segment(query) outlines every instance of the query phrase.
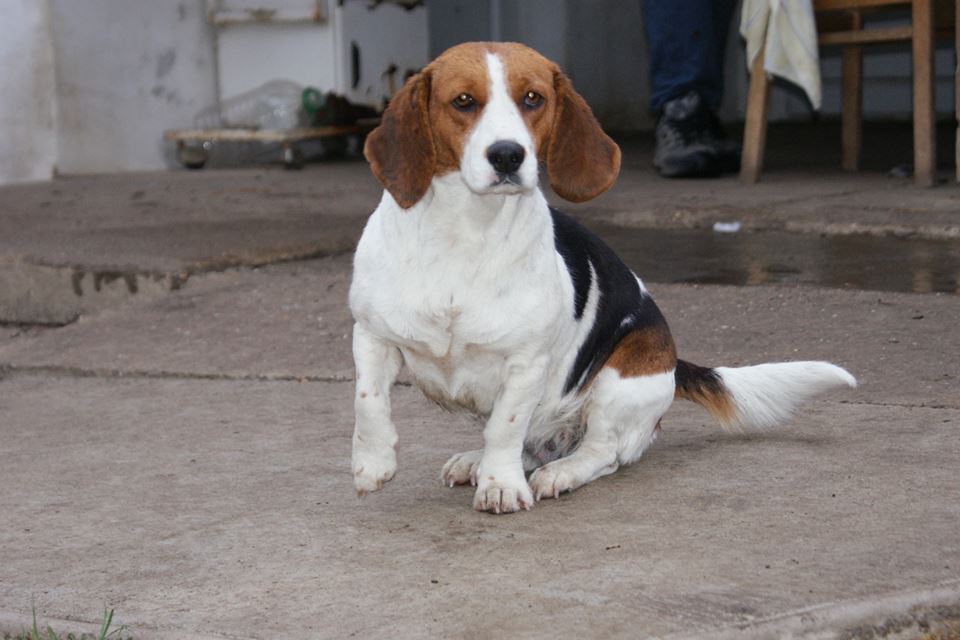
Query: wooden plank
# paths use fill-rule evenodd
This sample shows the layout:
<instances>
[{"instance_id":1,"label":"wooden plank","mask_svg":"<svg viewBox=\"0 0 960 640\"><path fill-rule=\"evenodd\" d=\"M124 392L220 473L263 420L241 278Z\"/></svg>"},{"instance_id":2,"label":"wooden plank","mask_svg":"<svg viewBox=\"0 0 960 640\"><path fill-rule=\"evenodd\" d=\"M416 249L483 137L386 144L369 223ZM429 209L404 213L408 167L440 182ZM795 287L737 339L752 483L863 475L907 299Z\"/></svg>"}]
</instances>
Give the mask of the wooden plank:
<instances>
[{"instance_id":1,"label":"wooden plank","mask_svg":"<svg viewBox=\"0 0 960 640\"><path fill-rule=\"evenodd\" d=\"M769 79L763 67L764 63L764 50L761 49L752 66L749 86L742 153L740 176L740 182L747 184L753 184L758 181L762 168L765 149L765 143L767 128L767 110L769 94Z\"/></svg>"},{"instance_id":2,"label":"wooden plank","mask_svg":"<svg viewBox=\"0 0 960 640\"><path fill-rule=\"evenodd\" d=\"M224 8L222 0L207 0L207 19L213 25L219 27L237 24L256 23L323 23L329 18L326 0L314 0L312 7L292 8L280 6L270 6L268 2L262 4L268 5L257 8Z\"/></svg>"},{"instance_id":3,"label":"wooden plank","mask_svg":"<svg viewBox=\"0 0 960 640\"><path fill-rule=\"evenodd\" d=\"M936 171L936 152L933 73L934 69L934 33L932 16L933 0L914 0L912 10L912 25L914 30L913 47L913 88L914 162L914 181L919 186L931 186L935 183Z\"/></svg>"},{"instance_id":4,"label":"wooden plank","mask_svg":"<svg viewBox=\"0 0 960 640\"><path fill-rule=\"evenodd\" d=\"M220 129L193 129L165 130L164 139L171 141L202 141L206 140L217 141L258 142L290 142L342 135L354 135L369 131L376 127L379 122L373 121L351 125L343 125L280 130L232 129L228 128Z\"/></svg>"},{"instance_id":5,"label":"wooden plank","mask_svg":"<svg viewBox=\"0 0 960 640\"><path fill-rule=\"evenodd\" d=\"M842 168L849 171L858 171L861 153L861 145L862 125L861 121L862 105L862 70L863 54L862 47L858 45L848 45L843 47L842 54L842 99L841 114L842 136ZM860 13L856 12L853 16L853 26L856 30L862 27L862 18Z\"/></svg>"},{"instance_id":6,"label":"wooden plank","mask_svg":"<svg viewBox=\"0 0 960 640\"><path fill-rule=\"evenodd\" d=\"M819 34L818 41L820 45L836 45L878 43L882 42L905 41L910 40L913 35L913 29L910 25L901 27L879 28L850 31L828 32Z\"/></svg>"}]
</instances>

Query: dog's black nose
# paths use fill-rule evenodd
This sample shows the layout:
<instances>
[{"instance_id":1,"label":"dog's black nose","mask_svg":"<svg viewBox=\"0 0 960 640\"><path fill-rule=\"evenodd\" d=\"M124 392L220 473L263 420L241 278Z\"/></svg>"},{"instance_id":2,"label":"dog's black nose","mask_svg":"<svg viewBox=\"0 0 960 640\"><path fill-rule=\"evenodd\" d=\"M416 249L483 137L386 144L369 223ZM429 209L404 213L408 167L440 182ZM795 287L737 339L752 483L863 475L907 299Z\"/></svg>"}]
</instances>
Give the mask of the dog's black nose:
<instances>
[{"instance_id":1,"label":"dog's black nose","mask_svg":"<svg viewBox=\"0 0 960 640\"><path fill-rule=\"evenodd\" d=\"M510 141L498 141L488 147L487 152L487 157L496 172L503 174L508 174L515 173L519 168L524 160L525 154L524 148L520 144Z\"/></svg>"}]
</instances>

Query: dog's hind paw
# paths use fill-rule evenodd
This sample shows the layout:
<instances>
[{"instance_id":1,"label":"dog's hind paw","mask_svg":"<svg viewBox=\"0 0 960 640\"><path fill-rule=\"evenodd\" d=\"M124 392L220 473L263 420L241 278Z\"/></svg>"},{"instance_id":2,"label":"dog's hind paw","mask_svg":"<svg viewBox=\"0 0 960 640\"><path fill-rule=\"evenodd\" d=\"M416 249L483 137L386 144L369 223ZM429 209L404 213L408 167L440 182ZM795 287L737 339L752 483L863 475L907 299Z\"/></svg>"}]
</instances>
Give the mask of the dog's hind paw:
<instances>
[{"instance_id":1,"label":"dog's hind paw","mask_svg":"<svg viewBox=\"0 0 960 640\"><path fill-rule=\"evenodd\" d=\"M567 461L561 459L547 464L539 468L530 476L529 481L533 494L538 501L543 498L559 498L560 494L577 488L584 483L574 475Z\"/></svg>"}]
</instances>

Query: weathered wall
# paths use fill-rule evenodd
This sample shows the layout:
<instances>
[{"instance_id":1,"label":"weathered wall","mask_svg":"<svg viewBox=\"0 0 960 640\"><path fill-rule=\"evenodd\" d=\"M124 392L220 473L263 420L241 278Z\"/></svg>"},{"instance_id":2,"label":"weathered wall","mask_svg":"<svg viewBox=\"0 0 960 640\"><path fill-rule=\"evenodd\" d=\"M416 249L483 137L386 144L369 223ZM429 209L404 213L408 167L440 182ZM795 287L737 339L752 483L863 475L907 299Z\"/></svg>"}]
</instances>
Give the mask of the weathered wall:
<instances>
[{"instance_id":1,"label":"weathered wall","mask_svg":"<svg viewBox=\"0 0 960 640\"><path fill-rule=\"evenodd\" d=\"M401 85L406 71L419 69L429 61L427 25L423 9L408 11L393 4L382 4L371 11L371 3L360 0L352 0L342 5L331 1L327 19L319 24L267 24L255 23L225 26L217 34L218 47L220 95L226 98L252 89L270 80L281 78L327 91L337 91L354 102L380 108L390 94L387 70L393 65L398 69L394 77L395 86ZM350 45L356 45L358 53L357 85L353 86L353 62Z\"/></svg>"},{"instance_id":2,"label":"weathered wall","mask_svg":"<svg viewBox=\"0 0 960 640\"><path fill-rule=\"evenodd\" d=\"M197 111L216 101L215 37L205 19L204 0L0 0L0 183L48 178L56 171L67 173L158 169L165 167L168 148L161 139L163 129L190 126ZM562 65L608 128L621 130L649 129L653 121L647 110L648 68L639 0L429 0L429 39L431 55L464 40L504 39L525 41ZM904 46L876 49L866 58L864 112L870 118L911 117L910 55ZM742 117L747 85L743 51L733 23L727 49L727 90L721 115L733 121ZM944 116L953 112L953 52L948 43L937 51L937 109ZM807 118L811 114L803 98L777 87L771 99L771 118ZM839 61L835 51L823 59L825 115L839 112ZM255 52L257 56L283 58L268 46ZM364 8L363 0L351 0Z\"/></svg>"},{"instance_id":3,"label":"weathered wall","mask_svg":"<svg viewBox=\"0 0 960 640\"><path fill-rule=\"evenodd\" d=\"M64 174L156 169L165 167L162 134L164 129L191 125L196 111L216 101L213 38L205 19L203 0L156 1L90 0L49 0L56 69L59 127L59 168Z\"/></svg>"},{"instance_id":4,"label":"weathered wall","mask_svg":"<svg viewBox=\"0 0 960 640\"><path fill-rule=\"evenodd\" d=\"M428 1L430 56L434 57L450 46L467 41L481 41L494 40L522 42L536 49L549 58L561 63L567 60L568 0L434 0Z\"/></svg>"},{"instance_id":5,"label":"weathered wall","mask_svg":"<svg viewBox=\"0 0 960 640\"><path fill-rule=\"evenodd\" d=\"M56 100L53 53L50 36L46 2L38 0L0 0L0 102L0 183L48 179L54 174L57 153L55 112Z\"/></svg>"}]
</instances>

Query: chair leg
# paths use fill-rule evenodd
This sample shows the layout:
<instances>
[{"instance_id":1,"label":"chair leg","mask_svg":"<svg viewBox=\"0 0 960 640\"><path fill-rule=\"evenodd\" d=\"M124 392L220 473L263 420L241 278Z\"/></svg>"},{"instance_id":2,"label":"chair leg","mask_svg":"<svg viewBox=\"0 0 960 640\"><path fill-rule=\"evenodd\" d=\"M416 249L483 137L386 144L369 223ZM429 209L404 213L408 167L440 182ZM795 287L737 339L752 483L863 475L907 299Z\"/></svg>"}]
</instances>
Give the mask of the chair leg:
<instances>
[{"instance_id":1,"label":"chair leg","mask_svg":"<svg viewBox=\"0 0 960 640\"><path fill-rule=\"evenodd\" d=\"M858 171L860 162L862 139L862 48L858 45L847 45L842 48L842 99L841 114L842 136L842 168L848 171ZM852 29L859 30L863 24L858 10L852 17Z\"/></svg>"},{"instance_id":2,"label":"chair leg","mask_svg":"<svg viewBox=\"0 0 960 640\"><path fill-rule=\"evenodd\" d=\"M763 67L764 63L764 49L760 50L752 66L748 94L740 174L740 182L747 184L753 184L758 181L762 168L764 155L767 125L767 110L769 94L769 79Z\"/></svg>"},{"instance_id":3,"label":"chair leg","mask_svg":"<svg viewBox=\"0 0 960 640\"><path fill-rule=\"evenodd\" d=\"M957 182L960 182L960 0L955 0L955 12L954 16L955 28L955 104L957 124L957 129L955 135L955 155L956 177Z\"/></svg>"},{"instance_id":4,"label":"chair leg","mask_svg":"<svg viewBox=\"0 0 960 640\"><path fill-rule=\"evenodd\" d=\"M913 77L914 171L915 183L919 186L931 186L935 183L936 157L933 71L934 37L932 14L932 0L912 0L912 23Z\"/></svg>"}]
</instances>

